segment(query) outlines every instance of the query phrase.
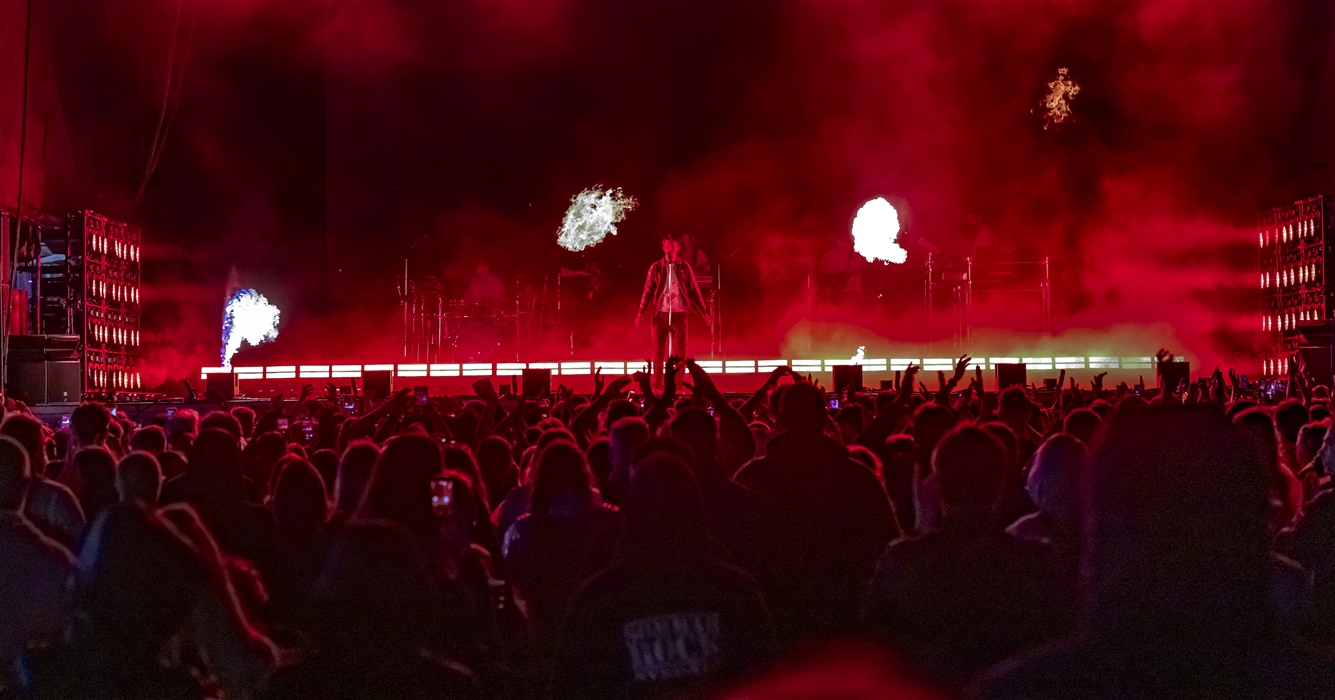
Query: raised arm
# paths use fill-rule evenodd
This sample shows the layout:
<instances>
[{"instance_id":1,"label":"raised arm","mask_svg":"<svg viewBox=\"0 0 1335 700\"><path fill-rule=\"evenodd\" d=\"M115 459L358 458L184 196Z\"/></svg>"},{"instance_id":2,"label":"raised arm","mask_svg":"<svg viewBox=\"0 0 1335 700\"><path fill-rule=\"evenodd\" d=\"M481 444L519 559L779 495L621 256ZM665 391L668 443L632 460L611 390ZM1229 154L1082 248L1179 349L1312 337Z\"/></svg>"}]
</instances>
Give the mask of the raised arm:
<instances>
[{"instance_id":1,"label":"raised arm","mask_svg":"<svg viewBox=\"0 0 1335 700\"><path fill-rule=\"evenodd\" d=\"M720 459L726 474L733 474L744 464L755 456L755 438L739 411L731 406L706 372L693 360L687 360L686 366L691 376L692 384L688 386L694 394L700 396L714 408L714 415L719 421L721 439L724 445Z\"/></svg>"}]
</instances>

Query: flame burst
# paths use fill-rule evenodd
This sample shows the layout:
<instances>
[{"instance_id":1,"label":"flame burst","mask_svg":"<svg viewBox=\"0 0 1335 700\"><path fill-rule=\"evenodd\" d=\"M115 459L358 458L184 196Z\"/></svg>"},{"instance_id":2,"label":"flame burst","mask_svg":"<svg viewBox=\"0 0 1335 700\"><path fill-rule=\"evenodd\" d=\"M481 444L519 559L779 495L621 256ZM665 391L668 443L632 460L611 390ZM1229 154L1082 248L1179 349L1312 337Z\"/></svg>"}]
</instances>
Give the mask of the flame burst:
<instances>
[{"instance_id":1,"label":"flame burst","mask_svg":"<svg viewBox=\"0 0 1335 700\"><path fill-rule=\"evenodd\" d=\"M896 210L886 199L879 197L865 203L856 214L852 227L852 234L854 241L854 251L864 256L868 262L880 260L886 263L903 264L907 258L907 251L895 242L900 229L900 225Z\"/></svg>"},{"instance_id":2,"label":"flame burst","mask_svg":"<svg viewBox=\"0 0 1335 700\"><path fill-rule=\"evenodd\" d=\"M278 332L277 327L281 311L253 288L237 291L226 305L222 333L222 366L231 368L231 359L245 341L253 346L276 339Z\"/></svg>"},{"instance_id":3,"label":"flame burst","mask_svg":"<svg viewBox=\"0 0 1335 700\"><path fill-rule=\"evenodd\" d=\"M1044 126L1045 130L1052 126L1061 124L1072 118L1073 114L1071 103L1080 90L1080 86L1070 79L1068 69L1064 67L1059 69L1056 79L1048 83L1048 90L1041 104L1043 110Z\"/></svg>"},{"instance_id":4,"label":"flame burst","mask_svg":"<svg viewBox=\"0 0 1335 700\"><path fill-rule=\"evenodd\" d=\"M557 244L566 249L577 252L597 244L608 235L617 235L616 224L624 219L626 213L634 209L637 204L635 198L625 195L619 187L605 190L599 185L583 191L573 197L558 233Z\"/></svg>"},{"instance_id":5,"label":"flame burst","mask_svg":"<svg viewBox=\"0 0 1335 700\"><path fill-rule=\"evenodd\" d=\"M865 346L858 346L857 352L850 358L850 361L859 364L865 359Z\"/></svg>"}]
</instances>

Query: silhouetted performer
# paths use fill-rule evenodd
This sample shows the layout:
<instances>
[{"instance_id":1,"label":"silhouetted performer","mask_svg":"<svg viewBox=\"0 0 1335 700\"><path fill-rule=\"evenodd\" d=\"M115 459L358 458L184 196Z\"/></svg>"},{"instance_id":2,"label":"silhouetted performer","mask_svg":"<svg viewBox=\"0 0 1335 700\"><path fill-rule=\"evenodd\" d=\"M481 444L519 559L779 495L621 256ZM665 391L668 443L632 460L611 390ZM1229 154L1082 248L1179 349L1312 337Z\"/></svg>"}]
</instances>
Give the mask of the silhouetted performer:
<instances>
[{"instance_id":1,"label":"silhouetted performer","mask_svg":"<svg viewBox=\"0 0 1335 700\"><path fill-rule=\"evenodd\" d=\"M664 361L669 356L686 357L687 317L691 312L701 314L708 326L712 321L690 265L679 259L680 243L671 237L665 237L661 240L664 256L650 267L634 325L639 328L641 319L648 310L654 313L652 331L654 350L652 372L655 384L661 383Z\"/></svg>"}]
</instances>

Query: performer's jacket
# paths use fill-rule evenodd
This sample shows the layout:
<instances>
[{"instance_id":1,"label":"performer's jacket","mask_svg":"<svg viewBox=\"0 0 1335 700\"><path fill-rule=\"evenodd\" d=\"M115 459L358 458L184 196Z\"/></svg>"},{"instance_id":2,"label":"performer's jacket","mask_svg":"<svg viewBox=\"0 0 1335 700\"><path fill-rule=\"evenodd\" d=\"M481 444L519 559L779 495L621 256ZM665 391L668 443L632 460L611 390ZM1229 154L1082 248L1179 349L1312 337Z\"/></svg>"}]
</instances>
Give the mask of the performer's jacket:
<instances>
[{"instance_id":1,"label":"performer's jacket","mask_svg":"<svg viewBox=\"0 0 1335 700\"><path fill-rule=\"evenodd\" d=\"M642 314L647 311L658 312L662 299L668 288L667 281L668 263L660 257L649 269L638 310ZM674 276L673 285L681 285L689 311L705 315L708 310L691 267L681 259L671 265Z\"/></svg>"}]
</instances>

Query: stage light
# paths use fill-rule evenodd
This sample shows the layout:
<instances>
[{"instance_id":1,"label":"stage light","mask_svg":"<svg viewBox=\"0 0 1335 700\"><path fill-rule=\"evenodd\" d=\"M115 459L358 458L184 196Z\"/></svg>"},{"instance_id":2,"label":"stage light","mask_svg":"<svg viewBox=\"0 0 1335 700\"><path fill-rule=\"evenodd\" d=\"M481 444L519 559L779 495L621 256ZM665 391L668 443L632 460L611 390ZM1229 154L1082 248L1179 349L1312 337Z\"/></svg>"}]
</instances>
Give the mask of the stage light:
<instances>
[{"instance_id":1,"label":"stage light","mask_svg":"<svg viewBox=\"0 0 1335 700\"><path fill-rule=\"evenodd\" d=\"M616 224L624 219L625 215L637 206L635 198L625 195L619 187L603 191L599 185L583 191L572 197L572 202L565 215L558 233L557 244L566 249L577 252L597 244L609 235L617 235Z\"/></svg>"},{"instance_id":2,"label":"stage light","mask_svg":"<svg viewBox=\"0 0 1335 700\"><path fill-rule=\"evenodd\" d=\"M854 251L863 256L869 262L880 260L886 263L903 264L907 259L907 251L896 243L896 239L900 231L900 224L897 213L893 206L883 198L879 197L864 203L856 214L852 226L852 234L854 241Z\"/></svg>"},{"instance_id":3,"label":"stage light","mask_svg":"<svg viewBox=\"0 0 1335 700\"><path fill-rule=\"evenodd\" d=\"M276 339L278 332L277 328L281 311L253 288L237 291L226 305L223 325L222 342L222 358L224 367L230 366L232 358L244 342L256 347L262 343Z\"/></svg>"}]
</instances>

